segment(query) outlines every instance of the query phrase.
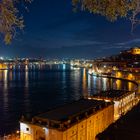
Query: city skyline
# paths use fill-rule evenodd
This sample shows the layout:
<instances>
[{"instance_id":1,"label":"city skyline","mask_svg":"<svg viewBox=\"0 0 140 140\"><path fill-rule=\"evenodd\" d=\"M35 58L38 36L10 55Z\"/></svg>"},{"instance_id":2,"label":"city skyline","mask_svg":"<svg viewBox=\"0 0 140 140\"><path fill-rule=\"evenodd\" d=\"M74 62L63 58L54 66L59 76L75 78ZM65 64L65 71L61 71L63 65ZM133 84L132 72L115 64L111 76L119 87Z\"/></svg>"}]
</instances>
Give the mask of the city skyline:
<instances>
[{"instance_id":1,"label":"city skyline","mask_svg":"<svg viewBox=\"0 0 140 140\"><path fill-rule=\"evenodd\" d=\"M0 55L5 57L6 56L17 57L15 56L24 57L33 57L38 56L36 57L55 58L95 58L97 57L108 56L112 54L117 54L121 50L129 48L135 46L139 46L140 40L140 26L137 27L132 34L131 31L131 22L125 19L120 19L114 23L110 22L104 17L97 15L90 14L90 13L85 11L81 11L73 12L73 8L71 2L67 0L66 1L60 0L62 1L49 1L51 0L41 1L42 2L35 0L31 5L27 5L30 12L24 12L25 23L25 27L23 33L20 33L14 40L10 46L5 46L3 43L0 49Z\"/></svg>"}]
</instances>

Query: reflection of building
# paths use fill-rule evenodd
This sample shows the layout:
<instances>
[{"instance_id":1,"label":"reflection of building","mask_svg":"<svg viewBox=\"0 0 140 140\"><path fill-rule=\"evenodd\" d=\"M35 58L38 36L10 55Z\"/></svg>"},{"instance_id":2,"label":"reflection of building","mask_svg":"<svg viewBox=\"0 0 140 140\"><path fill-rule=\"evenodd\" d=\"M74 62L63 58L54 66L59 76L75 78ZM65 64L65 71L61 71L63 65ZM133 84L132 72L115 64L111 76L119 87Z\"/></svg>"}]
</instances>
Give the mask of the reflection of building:
<instances>
[{"instance_id":1,"label":"reflection of building","mask_svg":"<svg viewBox=\"0 0 140 140\"><path fill-rule=\"evenodd\" d=\"M107 102L94 100L82 99L81 100L74 102L70 104L66 104L66 105L47 112L44 114L39 115L32 118L32 121L30 121L22 120L20 124L21 136L21 140L95 140L95 136L103 131L113 122L114 118L113 116L114 112L114 107L112 102Z\"/></svg>"},{"instance_id":2,"label":"reflection of building","mask_svg":"<svg viewBox=\"0 0 140 140\"><path fill-rule=\"evenodd\" d=\"M128 111L132 109L132 107L138 103L138 99L135 94L135 92L131 92L118 90L108 90L110 91L105 91L100 93L100 94L96 95L92 95L94 96L88 98L91 98L101 100L109 101L113 101L114 103L114 120L116 120L122 116L120 115L123 115L127 113Z\"/></svg>"}]
</instances>

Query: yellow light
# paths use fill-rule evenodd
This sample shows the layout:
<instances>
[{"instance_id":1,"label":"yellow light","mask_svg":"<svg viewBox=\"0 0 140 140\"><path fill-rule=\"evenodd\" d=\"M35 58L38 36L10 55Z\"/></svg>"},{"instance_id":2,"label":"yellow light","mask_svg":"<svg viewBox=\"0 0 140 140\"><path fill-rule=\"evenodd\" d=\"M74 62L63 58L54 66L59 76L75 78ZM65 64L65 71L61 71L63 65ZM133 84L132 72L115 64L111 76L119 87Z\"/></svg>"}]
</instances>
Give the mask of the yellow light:
<instances>
[{"instance_id":1,"label":"yellow light","mask_svg":"<svg viewBox=\"0 0 140 140\"><path fill-rule=\"evenodd\" d=\"M105 102L110 102L110 100L105 100Z\"/></svg>"},{"instance_id":2,"label":"yellow light","mask_svg":"<svg viewBox=\"0 0 140 140\"><path fill-rule=\"evenodd\" d=\"M133 75L131 73L128 75L128 79L131 80L133 79Z\"/></svg>"}]
</instances>

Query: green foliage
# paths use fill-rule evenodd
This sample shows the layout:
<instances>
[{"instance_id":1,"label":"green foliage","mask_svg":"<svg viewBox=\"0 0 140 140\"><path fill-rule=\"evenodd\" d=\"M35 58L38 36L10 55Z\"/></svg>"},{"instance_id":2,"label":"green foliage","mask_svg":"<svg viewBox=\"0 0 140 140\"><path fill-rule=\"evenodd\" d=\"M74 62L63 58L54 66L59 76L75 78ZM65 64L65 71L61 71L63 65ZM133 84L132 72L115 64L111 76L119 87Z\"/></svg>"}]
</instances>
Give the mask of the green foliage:
<instances>
[{"instance_id":1,"label":"green foliage","mask_svg":"<svg viewBox=\"0 0 140 140\"><path fill-rule=\"evenodd\" d=\"M23 22L24 24L23 18L19 15L19 11L15 5L19 2L20 4L21 0L1 0L0 3L0 34L6 44L10 44L13 38L15 37L17 28L19 29L23 29L24 25ZM25 2L31 2L31 0L25 0Z\"/></svg>"},{"instance_id":2,"label":"green foliage","mask_svg":"<svg viewBox=\"0 0 140 140\"><path fill-rule=\"evenodd\" d=\"M75 9L87 10L88 11L91 13L95 14L99 14L106 17L108 20L113 21L117 20L118 18L119 17L124 18L128 17L132 22L133 26L138 20L136 20L136 16L140 13L140 0L72 0L72 3Z\"/></svg>"}]
</instances>

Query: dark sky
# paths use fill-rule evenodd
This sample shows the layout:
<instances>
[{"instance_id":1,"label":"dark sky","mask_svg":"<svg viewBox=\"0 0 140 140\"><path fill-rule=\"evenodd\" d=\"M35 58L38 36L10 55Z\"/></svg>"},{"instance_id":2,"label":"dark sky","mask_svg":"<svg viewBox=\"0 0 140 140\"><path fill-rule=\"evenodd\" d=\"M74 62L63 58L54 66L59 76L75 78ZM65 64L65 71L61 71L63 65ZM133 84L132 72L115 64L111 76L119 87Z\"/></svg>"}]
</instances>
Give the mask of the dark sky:
<instances>
[{"instance_id":1,"label":"dark sky","mask_svg":"<svg viewBox=\"0 0 140 140\"><path fill-rule=\"evenodd\" d=\"M71 2L70 0L35 0L32 4L28 6L30 12L24 12L25 26L24 31L18 35L12 43L12 45L8 46L1 45L0 50L0 56L6 56L35 57L58 58L92 58L106 56L118 53L120 50L135 46L140 44L140 26L136 28L132 35L131 30L131 25L129 21L125 19L118 20L117 22L112 23L106 20L106 18L97 15L93 15L87 12L81 12L79 11L76 13L73 12Z\"/></svg>"}]
</instances>

